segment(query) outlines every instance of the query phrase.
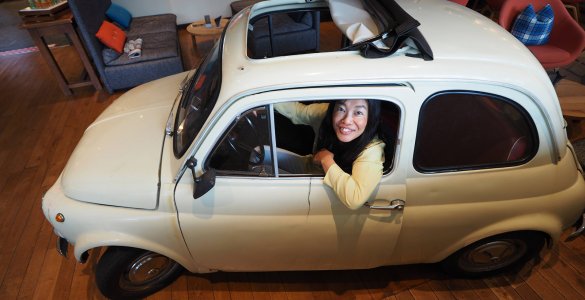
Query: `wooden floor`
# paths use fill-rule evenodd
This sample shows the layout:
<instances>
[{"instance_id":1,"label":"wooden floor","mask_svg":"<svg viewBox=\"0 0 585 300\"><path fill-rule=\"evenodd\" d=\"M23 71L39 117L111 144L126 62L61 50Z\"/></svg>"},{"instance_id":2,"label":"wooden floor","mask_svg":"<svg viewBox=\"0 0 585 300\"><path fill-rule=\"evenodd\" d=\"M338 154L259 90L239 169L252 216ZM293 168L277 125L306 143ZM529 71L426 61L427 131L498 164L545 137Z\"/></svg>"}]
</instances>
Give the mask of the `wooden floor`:
<instances>
[{"instance_id":1,"label":"wooden floor","mask_svg":"<svg viewBox=\"0 0 585 300\"><path fill-rule=\"evenodd\" d=\"M38 52L0 58L0 299L103 299L93 282L93 272L100 249L93 252L87 264L77 264L73 258L61 258L55 250L55 236L41 212L41 196L55 181L85 129L120 93L110 95L105 92L97 92L91 87L77 89L72 97L64 97ZM417 265L379 268L371 270L302 272L185 274L170 286L148 299L424 299L585 299L585 236L569 243L562 242L551 249L543 252L540 260L512 273L488 279L472 280L452 279L446 276L434 265ZM180 35L186 67L196 66L200 58L198 51L204 52L209 49L209 43L202 43L197 51L192 48L190 38L183 30ZM69 47L54 50L60 61L67 61L64 72L75 78L80 76L79 62Z\"/></svg>"}]
</instances>

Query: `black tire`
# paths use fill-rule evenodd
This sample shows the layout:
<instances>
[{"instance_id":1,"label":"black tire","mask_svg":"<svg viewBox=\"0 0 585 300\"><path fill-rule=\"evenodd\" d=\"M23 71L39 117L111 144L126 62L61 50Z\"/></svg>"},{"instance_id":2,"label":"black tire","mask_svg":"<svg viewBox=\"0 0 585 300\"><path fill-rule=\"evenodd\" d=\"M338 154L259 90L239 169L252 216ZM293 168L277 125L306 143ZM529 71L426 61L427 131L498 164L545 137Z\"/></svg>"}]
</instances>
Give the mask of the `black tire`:
<instances>
[{"instance_id":1,"label":"black tire","mask_svg":"<svg viewBox=\"0 0 585 300\"><path fill-rule=\"evenodd\" d=\"M488 276L505 271L524 264L530 259L539 254L544 244L545 239L544 235L536 232L531 232L525 231L502 234L487 238L474 243L456 252L441 262L443 270L453 276L475 278Z\"/></svg>"},{"instance_id":2,"label":"black tire","mask_svg":"<svg viewBox=\"0 0 585 300\"><path fill-rule=\"evenodd\" d=\"M96 269L96 284L104 296L113 299L126 299L143 298L165 287L174 281L183 272L183 267L168 257L149 251L140 249L124 247L109 247L99 260Z\"/></svg>"}]
</instances>

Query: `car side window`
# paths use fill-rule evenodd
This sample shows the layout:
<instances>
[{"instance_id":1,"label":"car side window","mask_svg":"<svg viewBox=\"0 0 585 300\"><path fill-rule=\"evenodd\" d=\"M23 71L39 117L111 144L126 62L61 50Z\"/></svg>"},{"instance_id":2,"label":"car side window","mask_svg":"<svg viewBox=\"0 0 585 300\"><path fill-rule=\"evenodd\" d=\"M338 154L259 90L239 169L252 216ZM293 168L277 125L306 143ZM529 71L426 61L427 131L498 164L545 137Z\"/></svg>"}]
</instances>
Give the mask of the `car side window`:
<instances>
[{"instance_id":1,"label":"car side window","mask_svg":"<svg viewBox=\"0 0 585 300\"><path fill-rule=\"evenodd\" d=\"M423 172L450 171L516 165L526 162L534 156L537 150L538 144L535 124L527 112L520 106L508 99L493 95L477 93L451 92L444 92L430 97L423 105L420 112L413 164L416 169Z\"/></svg>"},{"instance_id":2,"label":"car side window","mask_svg":"<svg viewBox=\"0 0 585 300\"><path fill-rule=\"evenodd\" d=\"M209 166L217 170L219 174L228 175L255 176L273 176L272 160L270 154L270 124L269 115L267 107L263 106L246 111L238 116L215 147L209 160Z\"/></svg>"}]
</instances>

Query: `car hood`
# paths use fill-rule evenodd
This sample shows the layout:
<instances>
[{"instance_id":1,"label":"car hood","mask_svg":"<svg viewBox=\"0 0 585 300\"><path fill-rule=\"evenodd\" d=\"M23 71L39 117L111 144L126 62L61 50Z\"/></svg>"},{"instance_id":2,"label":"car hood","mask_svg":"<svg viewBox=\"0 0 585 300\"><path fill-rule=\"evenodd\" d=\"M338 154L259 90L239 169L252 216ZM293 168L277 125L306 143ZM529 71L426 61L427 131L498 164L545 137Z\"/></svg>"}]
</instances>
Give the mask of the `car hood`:
<instances>
[{"instance_id":1,"label":"car hood","mask_svg":"<svg viewBox=\"0 0 585 300\"><path fill-rule=\"evenodd\" d=\"M147 209L156 209L159 180L159 165L167 120L174 101L178 93L179 85L186 73L175 75L151 82L128 91L107 108L86 130L63 171L61 183L65 195L76 200L107 205Z\"/></svg>"}]
</instances>

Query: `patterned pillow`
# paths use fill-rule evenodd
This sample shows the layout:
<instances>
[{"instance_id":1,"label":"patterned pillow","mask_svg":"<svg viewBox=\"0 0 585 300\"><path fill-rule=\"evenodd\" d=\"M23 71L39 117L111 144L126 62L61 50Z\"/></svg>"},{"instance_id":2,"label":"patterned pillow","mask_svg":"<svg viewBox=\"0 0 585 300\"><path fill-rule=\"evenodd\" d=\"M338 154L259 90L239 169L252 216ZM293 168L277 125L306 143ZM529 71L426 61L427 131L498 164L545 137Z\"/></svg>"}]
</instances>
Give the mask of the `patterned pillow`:
<instances>
[{"instance_id":1,"label":"patterned pillow","mask_svg":"<svg viewBox=\"0 0 585 300\"><path fill-rule=\"evenodd\" d=\"M96 32L96 37L105 45L119 53L122 53L124 45L126 38L126 34L119 28L115 25L107 21L103 21L101 26L97 33Z\"/></svg>"},{"instance_id":2,"label":"patterned pillow","mask_svg":"<svg viewBox=\"0 0 585 300\"><path fill-rule=\"evenodd\" d=\"M548 43L554 20L554 13L550 4L548 4L538 12L536 14L531 3L519 14L514 23L511 32L519 40L526 45L540 45Z\"/></svg>"}]
</instances>

